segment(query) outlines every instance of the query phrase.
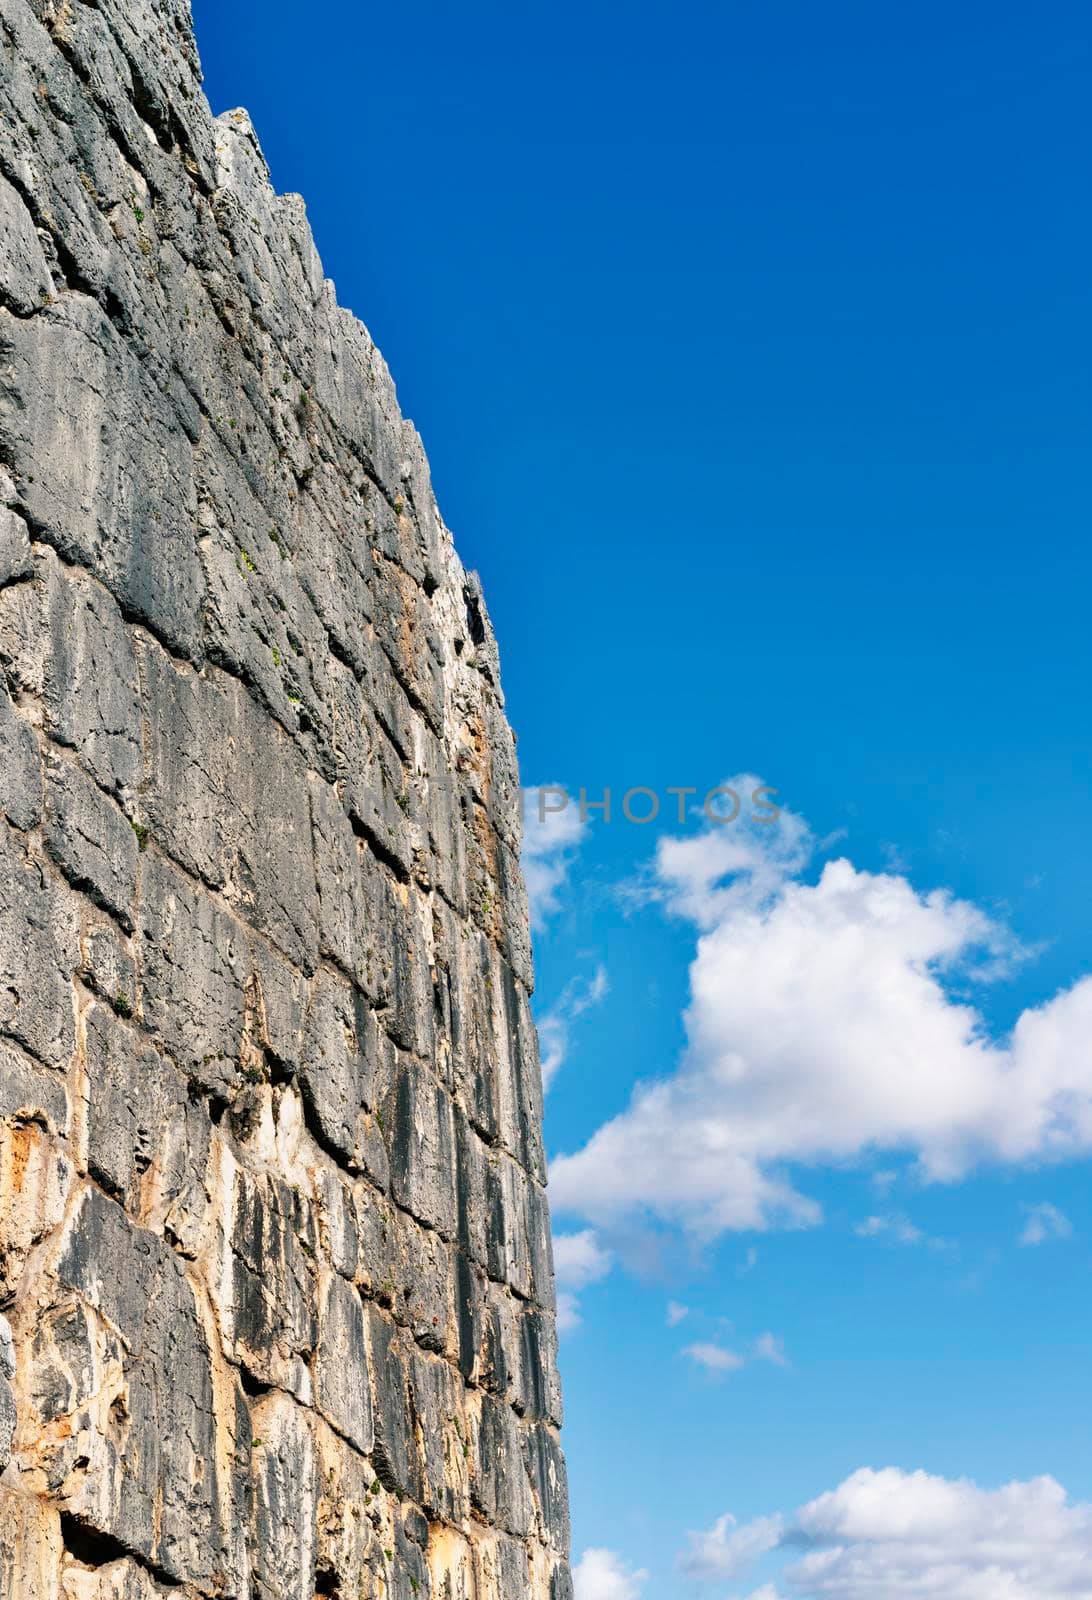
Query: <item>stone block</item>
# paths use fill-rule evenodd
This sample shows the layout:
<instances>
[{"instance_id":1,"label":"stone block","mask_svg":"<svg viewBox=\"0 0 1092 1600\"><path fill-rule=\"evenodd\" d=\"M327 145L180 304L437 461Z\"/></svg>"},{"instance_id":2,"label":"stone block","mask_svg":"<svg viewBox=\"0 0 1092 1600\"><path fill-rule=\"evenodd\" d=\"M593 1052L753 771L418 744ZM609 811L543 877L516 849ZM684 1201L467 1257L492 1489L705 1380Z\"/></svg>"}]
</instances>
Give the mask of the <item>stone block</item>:
<instances>
[{"instance_id":1,"label":"stone block","mask_svg":"<svg viewBox=\"0 0 1092 1600\"><path fill-rule=\"evenodd\" d=\"M373 1385L373 1409L375 1428L373 1459L378 1480L390 1492L416 1500L421 1498L421 1480L412 1415L410 1409L406 1347L393 1322L375 1307L368 1307L366 1318L370 1369Z\"/></svg>"},{"instance_id":2,"label":"stone block","mask_svg":"<svg viewBox=\"0 0 1092 1600\"><path fill-rule=\"evenodd\" d=\"M226 1593L239 1594L246 1569L243 1478L236 1468L237 1453L250 1447L246 1405L237 1381L218 1373L194 1295L174 1254L158 1236L132 1226L120 1207L96 1190L84 1192L65 1227L55 1271L58 1287L79 1297L70 1309L60 1306L50 1337L40 1332L37 1360L41 1368L85 1375L63 1401L77 1444L71 1457L62 1448L54 1471L65 1468L63 1498L71 1515L132 1551L171 1580L212 1589L216 1575ZM73 1339L83 1354L74 1362L65 1352ZM44 1379L35 1392L51 1392Z\"/></svg>"},{"instance_id":3,"label":"stone block","mask_svg":"<svg viewBox=\"0 0 1092 1600\"><path fill-rule=\"evenodd\" d=\"M132 911L136 895L139 846L133 826L120 809L71 761L50 755L45 764L45 803L44 836L47 851L71 885L117 919L126 932L132 932Z\"/></svg>"},{"instance_id":4,"label":"stone block","mask_svg":"<svg viewBox=\"0 0 1092 1600\"><path fill-rule=\"evenodd\" d=\"M75 1046L75 1022L71 978L79 963L78 922L73 895L5 824L0 821L0 1037L10 1038L43 1063L65 1069Z\"/></svg>"},{"instance_id":5,"label":"stone block","mask_svg":"<svg viewBox=\"0 0 1092 1600\"><path fill-rule=\"evenodd\" d=\"M364 1455L370 1454L375 1439L363 1306L355 1288L333 1273L324 1274L319 1296L318 1341L315 1359L315 1390L317 1407L336 1430Z\"/></svg>"}]
</instances>

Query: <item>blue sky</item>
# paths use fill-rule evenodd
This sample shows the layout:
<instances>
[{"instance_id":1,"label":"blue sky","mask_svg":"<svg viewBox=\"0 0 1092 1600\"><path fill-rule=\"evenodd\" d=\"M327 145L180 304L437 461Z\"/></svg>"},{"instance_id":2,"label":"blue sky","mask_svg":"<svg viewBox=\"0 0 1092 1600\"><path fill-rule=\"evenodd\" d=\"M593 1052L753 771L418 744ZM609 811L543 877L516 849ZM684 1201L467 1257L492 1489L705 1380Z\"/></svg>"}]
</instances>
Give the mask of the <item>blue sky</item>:
<instances>
[{"instance_id":1,"label":"blue sky","mask_svg":"<svg viewBox=\"0 0 1092 1600\"><path fill-rule=\"evenodd\" d=\"M861 1507L887 1506L904 1531L940 1497L967 1569L939 1593L962 1600L991 1560L985 1529L1005 1517L1033 1575L1030 1600L1092 1591L1046 1565L1045 1545L1092 1555L1089 1407L1091 1030L1083 1029L1092 894L1090 672L1090 33L1086 6L792 4L315 6L195 0L212 106L248 106L280 189L303 191L327 271L378 340L428 448L441 505L466 561L483 573L526 781L603 794L761 776L795 821L731 831L664 810L652 827L596 820L551 856L558 882L538 932L539 1012L559 1064L547 1101L550 1152L580 1160L571 1191L601 1191L593 1216L574 1203L558 1221L580 1319L563 1341L575 1540L584 1600L671 1600L680 1595L860 1598L829 1551L850 1549L870 1600L901 1600L934 1558ZM631 1115L613 1153L590 1143L648 1081L666 1082L665 1127L723 1136L738 1177L697 1203L676 1175L701 1163L651 1152ZM811 1203L808 1217L754 1201L767 1180ZM775 982L780 960L824 974L822 983ZM1046 1507L1029 1484L1048 1473L1070 1498ZM862 1001L852 977L875 960L876 982ZM1010 1042L1018 1018L1060 1000ZM725 837L740 849L719 879Z\"/></svg>"}]
</instances>

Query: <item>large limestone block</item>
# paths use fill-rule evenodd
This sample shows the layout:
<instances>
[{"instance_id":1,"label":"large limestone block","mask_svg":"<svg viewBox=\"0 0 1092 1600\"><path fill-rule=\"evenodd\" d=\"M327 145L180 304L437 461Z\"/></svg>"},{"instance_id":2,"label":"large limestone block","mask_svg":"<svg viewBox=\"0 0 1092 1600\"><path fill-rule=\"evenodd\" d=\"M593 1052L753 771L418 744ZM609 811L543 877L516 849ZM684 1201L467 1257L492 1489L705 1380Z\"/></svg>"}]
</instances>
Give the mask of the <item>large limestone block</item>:
<instances>
[{"instance_id":1,"label":"large limestone block","mask_svg":"<svg viewBox=\"0 0 1092 1600\"><path fill-rule=\"evenodd\" d=\"M0 1595L3 1600L60 1600L61 1565L63 1557L60 1518L56 1508L4 1484L0 1484L0 1524L3 1528L3 1536L0 1540Z\"/></svg>"},{"instance_id":2,"label":"large limestone block","mask_svg":"<svg viewBox=\"0 0 1092 1600\"><path fill-rule=\"evenodd\" d=\"M238 681L216 673L202 674L171 662L163 650L153 645L142 651L142 681L148 728L146 769L140 800L141 816L151 839L192 874L217 890L299 967L312 972L318 956L316 887L300 869L310 855L311 818L305 772L296 749L278 727L270 724Z\"/></svg>"},{"instance_id":3,"label":"large limestone block","mask_svg":"<svg viewBox=\"0 0 1092 1600\"><path fill-rule=\"evenodd\" d=\"M104 791L131 797L141 780L141 733L139 687L133 639L111 594L77 568L65 567L51 550L38 545L24 575L35 580L0 591L0 662L8 668L13 685L23 692L26 702L41 705L41 725L52 741L76 752L80 764Z\"/></svg>"},{"instance_id":4,"label":"large limestone block","mask_svg":"<svg viewBox=\"0 0 1092 1600\"><path fill-rule=\"evenodd\" d=\"M2 392L19 395L20 405L4 407L2 437L24 508L42 534L64 557L98 572L122 605L183 655L197 652L204 585L197 549L192 449L175 411L94 300L72 294L31 320L0 323L0 366L6 374Z\"/></svg>"},{"instance_id":5,"label":"large limestone block","mask_svg":"<svg viewBox=\"0 0 1092 1600\"><path fill-rule=\"evenodd\" d=\"M327 1274L320 1290L319 1333L315 1360L316 1380L316 1404L326 1419L364 1455L370 1454L375 1443L367 1354L364 1310L357 1290L335 1274Z\"/></svg>"},{"instance_id":6,"label":"large limestone block","mask_svg":"<svg viewBox=\"0 0 1092 1600\"><path fill-rule=\"evenodd\" d=\"M313 1600L316 1562L316 1530L318 1506L318 1477L312 1421L305 1410L285 1394L272 1393L254 1407L254 1434L252 1448L254 1549L256 1554L253 1576L255 1596L260 1600Z\"/></svg>"},{"instance_id":7,"label":"large limestone block","mask_svg":"<svg viewBox=\"0 0 1092 1600\"><path fill-rule=\"evenodd\" d=\"M0 823L0 1035L8 1037L44 1064L66 1068L75 1047L75 1020L70 978L79 961L77 916L71 893L7 826Z\"/></svg>"},{"instance_id":8,"label":"large limestone block","mask_svg":"<svg viewBox=\"0 0 1092 1600\"><path fill-rule=\"evenodd\" d=\"M218 1367L194 1292L173 1252L157 1236L133 1226L120 1207L94 1188L81 1193L59 1238L56 1264L38 1286L39 1313L34 1328L16 1329L27 1371L21 1390L28 1402L16 1443L25 1478L53 1485L67 1514L134 1553L171 1581L242 1594L247 1562L242 1523L244 1484L236 1459L249 1448L249 1418L239 1381Z\"/></svg>"}]
</instances>

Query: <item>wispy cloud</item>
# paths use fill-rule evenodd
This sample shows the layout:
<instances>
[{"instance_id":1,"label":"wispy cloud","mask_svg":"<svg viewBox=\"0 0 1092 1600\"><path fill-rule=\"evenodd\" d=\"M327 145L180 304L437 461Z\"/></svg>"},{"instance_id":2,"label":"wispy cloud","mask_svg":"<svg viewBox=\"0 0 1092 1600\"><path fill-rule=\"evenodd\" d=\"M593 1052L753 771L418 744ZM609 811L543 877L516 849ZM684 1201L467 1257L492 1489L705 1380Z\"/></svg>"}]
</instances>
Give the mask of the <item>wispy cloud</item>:
<instances>
[{"instance_id":1,"label":"wispy cloud","mask_svg":"<svg viewBox=\"0 0 1092 1600\"><path fill-rule=\"evenodd\" d=\"M582 1321L578 1296L573 1292L558 1289L556 1296L556 1327L560 1335L572 1333L581 1325Z\"/></svg>"},{"instance_id":2,"label":"wispy cloud","mask_svg":"<svg viewBox=\"0 0 1092 1600\"><path fill-rule=\"evenodd\" d=\"M686 1347L683 1352L686 1357L713 1376L722 1377L745 1366L745 1358L735 1352L713 1342L696 1342Z\"/></svg>"},{"instance_id":3,"label":"wispy cloud","mask_svg":"<svg viewBox=\"0 0 1092 1600\"><path fill-rule=\"evenodd\" d=\"M724 1514L708 1531L690 1534L689 1550L679 1559L682 1569L692 1577L729 1581L745 1575L762 1556L777 1548L783 1535L784 1525L781 1516L762 1518L742 1525L730 1514Z\"/></svg>"},{"instance_id":4,"label":"wispy cloud","mask_svg":"<svg viewBox=\"0 0 1092 1600\"><path fill-rule=\"evenodd\" d=\"M1057 1208L1046 1201L1027 1208L1027 1220L1019 1238L1020 1245L1031 1247L1071 1237L1073 1231L1071 1221Z\"/></svg>"},{"instance_id":5,"label":"wispy cloud","mask_svg":"<svg viewBox=\"0 0 1092 1600\"><path fill-rule=\"evenodd\" d=\"M667 1327L676 1327L690 1315L689 1307L673 1300L667 1307Z\"/></svg>"},{"instance_id":6,"label":"wispy cloud","mask_svg":"<svg viewBox=\"0 0 1092 1600\"><path fill-rule=\"evenodd\" d=\"M901 1245L914 1245L922 1242L925 1236L921 1230L900 1213L870 1216L856 1226L855 1233L861 1238L884 1238Z\"/></svg>"},{"instance_id":7,"label":"wispy cloud","mask_svg":"<svg viewBox=\"0 0 1092 1600\"><path fill-rule=\"evenodd\" d=\"M785 1352L783 1338L768 1332L761 1335L755 1342L754 1351L755 1358L786 1369L790 1364Z\"/></svg>"},{"instance_id":8,"label":"wispy cloud","mask_svg":"<svg viewBox=\"0 0 1092 1600\"><path fill-rule=\"evenodd\" d=\"M545 784L524 788L523 793L523 840L521 861L527 889L533 927L539 930L560 907L560 894L566 882L575 851L586 835L586 824L581 820L580 807L569 797L564 785Z\"/></svg>"},{"instance_id":9,"label":"wispy cloud","mask_svg":"<svg viewBox=\"0 0 1092 1600\"><path fill-rule=\"evenodd\" d=\"M566 1060L572 1023L588 1011L601 1003L609 992L609 981L605 968L600 964L591 979L576 977L570 980L553 1006L538 1016L537 1021L542 1057L542 1075L544 1088L549 1089Z\"/></svg>"},{"instance_id":10,"label":"wispy cloud","mask_svg":"<svg viewBox=\"0 0 1092 1600\"><path fill-rule=\"evenodd\" d=\"M921 1246L936 1252L948 1252L957 1248L952 1241L929 1235L915 1224L900 1211L870 1215L853 1229L857 1236L866 1239L875 1239L901 1246Z\"/></svg>"}]
</instances>

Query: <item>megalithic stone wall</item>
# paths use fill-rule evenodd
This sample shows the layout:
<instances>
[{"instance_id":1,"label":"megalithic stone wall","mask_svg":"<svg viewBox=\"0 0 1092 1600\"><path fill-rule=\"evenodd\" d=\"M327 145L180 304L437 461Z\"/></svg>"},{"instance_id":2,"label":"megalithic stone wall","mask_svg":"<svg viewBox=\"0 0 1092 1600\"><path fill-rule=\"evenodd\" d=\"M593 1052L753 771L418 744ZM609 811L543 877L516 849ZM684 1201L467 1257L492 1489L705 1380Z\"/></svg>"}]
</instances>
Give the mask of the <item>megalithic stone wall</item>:
<instances>
[{"instance_id":1,"label":"megalithic stone wall","mask_svg":"<svg viewBox=\"0 0 1092 1600\"><path fill-rule=\"evenodd\" d=\"M5 1600L306 1599L566 1600L571 1594L551 1257L515 758L484 601L438 514L419 437L401 417L382 357L324 280L299 199L275 196L245 112L213 119L202 94L187 0L0 0L0 1448L0 1590Z\"/></svg>"}]
</instances>

